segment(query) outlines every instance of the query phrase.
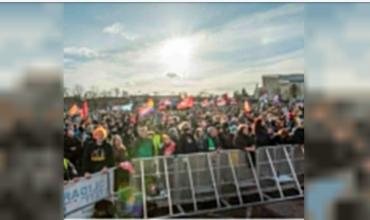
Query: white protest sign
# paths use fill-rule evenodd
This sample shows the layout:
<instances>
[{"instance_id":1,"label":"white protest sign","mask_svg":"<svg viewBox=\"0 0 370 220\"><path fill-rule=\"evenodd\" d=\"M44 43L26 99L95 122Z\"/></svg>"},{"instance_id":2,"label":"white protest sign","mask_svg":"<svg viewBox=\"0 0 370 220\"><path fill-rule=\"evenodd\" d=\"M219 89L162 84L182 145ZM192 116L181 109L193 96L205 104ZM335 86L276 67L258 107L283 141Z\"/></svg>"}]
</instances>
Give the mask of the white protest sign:
<instances>
[{"instance_id":1,"label":"white protest sign","mask_svg":"<svg viewBox=\"0 0 370 220\"><path fill-rule=\"evenodd\" d=\"M79 181L79 182L68 185L64 188L64 216L67 216L82 209L86 208L90 206L96 202L109 197L110 195L110 190L111 184L109 183L111 180L107 174L102 174L98 173L98 174L93 175L91 179L84 179Z\"/></svg>"}]
</instances>

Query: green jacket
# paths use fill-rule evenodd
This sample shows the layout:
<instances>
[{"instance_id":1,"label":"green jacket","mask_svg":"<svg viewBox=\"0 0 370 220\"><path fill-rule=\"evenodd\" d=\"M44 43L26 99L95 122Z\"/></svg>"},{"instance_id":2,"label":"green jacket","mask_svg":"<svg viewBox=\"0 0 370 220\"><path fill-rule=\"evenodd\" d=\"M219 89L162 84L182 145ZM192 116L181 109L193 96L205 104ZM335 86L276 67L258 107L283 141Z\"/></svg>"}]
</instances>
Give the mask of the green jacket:
<instances>
[{"instance_id":1,"label":"green jacket","mask_svg":"<svg viewBox=\"0 0 370 220\"><path fill-rule=\"evenodd\" d=\"M153 143L152 139L140 139L136 141L135 146L135 152L133 156L138 158L147 157L152 157L154 154L154 150Z\"/></svg>"},{"instance_id":2,"label":"green jacket","mask_svg":"<svg viewBox=\"0 0 370 220\"><path fill-rule=\"evenodd\" d=\"M152 138L154 150L154 155L159 155L160 150L161 146L161 136L158 134L154 134Z\"/></svg>"}]
</instances>

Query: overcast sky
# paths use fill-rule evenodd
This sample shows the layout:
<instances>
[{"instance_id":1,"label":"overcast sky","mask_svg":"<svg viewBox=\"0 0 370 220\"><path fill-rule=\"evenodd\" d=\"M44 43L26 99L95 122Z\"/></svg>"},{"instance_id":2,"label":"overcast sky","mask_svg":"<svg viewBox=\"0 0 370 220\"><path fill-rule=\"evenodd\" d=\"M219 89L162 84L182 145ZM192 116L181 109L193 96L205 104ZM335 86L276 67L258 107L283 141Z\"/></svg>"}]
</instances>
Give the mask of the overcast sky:
<instances>
[{"instance_id":1,"label":"overcast sky","mask_svg":"<svg viewBox=\"0 0 370 220\"><path fill-rule=\"evenodd\" d=\"M320 90L332 93L345 92L356 90L370 90L370 45L369 41L370 37L370 28L369 24L370 16L370 4L366 3L358 4L345 4L319 3L317 4L305 4L305 62L306 84L309 89Z\"/></svg>"},{"instance_id":2,"label":"overcast sky","mask_svg":"<svg viewBox=\"0 0 370 220\"><path fill-rule=\"evenodd\" d=\"M56 67L63 68L63 4L55 3L2 3L0 7L0 80L0 89L10 89L21 80L27 70L34 67Z\"/></svg>"},{"instance_id":3,"label":"overcast sky","mask_svg":"<svg viewBox=\"0 0 370 220\"><path fill-rule=\"evenodd\" d=\"M158 91L164 93L183 91L195 93L203 90L221 92L244 88L253 91L255 83L259 83L263 74L286 73L304 73L304 4L285 4L221 3L217 4L197 3L105 3L103 4L64 4L64 85L71 88L76 84L82 84L86 89L94 85L101 89L120 87L134 93L139 91L146 92Z\"/></svg>"}]
</instances>

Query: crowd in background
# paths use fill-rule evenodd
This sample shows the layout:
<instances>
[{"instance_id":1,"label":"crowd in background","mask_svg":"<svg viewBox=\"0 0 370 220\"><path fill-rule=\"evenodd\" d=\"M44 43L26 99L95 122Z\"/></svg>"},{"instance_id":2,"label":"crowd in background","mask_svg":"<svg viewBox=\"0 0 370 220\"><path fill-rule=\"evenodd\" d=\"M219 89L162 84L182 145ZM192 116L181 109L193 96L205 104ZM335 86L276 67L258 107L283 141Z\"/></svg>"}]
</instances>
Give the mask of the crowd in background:
<instances>
[{"instance_id":1,"label":"crowd in background","mask_svg":"<svg viewBox=\"0 0 370 220\"><path fill-rule=\"evenodd\" d=\"M206 107L195 101L191 108L179 109L171 107L160 109L154 106L148 114L142 115L135 109L131 111L99 109L90 110L88 116L72 115L65 113L64 122L64 182L83 176L88 178L95 172L107 172L110 167L123 166L133 158L150 157L161 155L167 156L192 153L218 151L224 149L238 149L253 154L258 147L285 144L300 144L303 148L304 140L304 107L303 100L277 101L267 99L263 101L260 100L254 103L248 103L251 109L246 112L244 100L232 103L226 103L221 106L212 103Z\"/></svg>"}]
</instances>

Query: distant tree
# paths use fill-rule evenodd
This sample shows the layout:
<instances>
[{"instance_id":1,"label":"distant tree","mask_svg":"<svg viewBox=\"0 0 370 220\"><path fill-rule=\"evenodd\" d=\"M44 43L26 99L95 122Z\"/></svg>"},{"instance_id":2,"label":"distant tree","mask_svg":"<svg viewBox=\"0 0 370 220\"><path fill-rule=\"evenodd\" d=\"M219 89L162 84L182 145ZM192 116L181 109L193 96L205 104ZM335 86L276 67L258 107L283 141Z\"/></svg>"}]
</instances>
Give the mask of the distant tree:
<instances>
[{"instance_id":1,"label":"distant tree","mask_svg":"<svg viewBox=\"0 0 370 220\"><path fill-rule=\"evenodd\" d=\"M66 87L63 88L64 96L64 97L68 97L69 95L69 89Z\"/></svg>"},{"instance_id":2,"label":"distant tree","mask_svg":"<svg viewBox=\"0 0 370 220\"><path fill-rule=\"evenodd\" d=\"M127 97L129 95L128 91L124 90L121 91L122 97Z\"/></svg>"},{"instance_id":3,"label":"distant tree","mask_svg":"<svg viewBox=\"0 0 370 220\"><path fill-rule=\"evenodd\" d=\"M113 89L113 91L116 97L119 97L120 95L120 88L117 87Z\"/></svg>"},{"instance_id":4,"label":"distant tree","mask_svg":"<svg viewBox=\"0 0 370 220\"><path fill-rule=\"evenodd\" d=\"M79 84L76 84L73 90L73 95L78 98L82 98L84 90L83 86Z\"/></svg>"},{"instance_id":5,"label":"distant tree","mask_svg":"<svg viewBox=\"0 0 370 220\"><path fill-rule=\"evenodd\" d=\"M247 97L248 95L248 94L245 89L244 87L241 92L241 93L243 97Z\"/></svg>"},{"instance_id":6,"label":"distant tree","mask_svg":"<svg viewBox=\"0 0 370 220\"><path fill-rule=\"evenodd\" d=\"M240 96L239 91L235 90L233 93L233 98L239 101L240 100Z\"/></svg>"},{"instance_id":7,"label":"distant tree","mask_svg":"<svg viewBox=\"0 0 370 220\"><path fill-rule=\"evenodd\" d=\"M85 93L84 98L87 99L91 99L95 98L95 93L93 91L89 90L88 89Z\"/></svg>"}]
</instances>

